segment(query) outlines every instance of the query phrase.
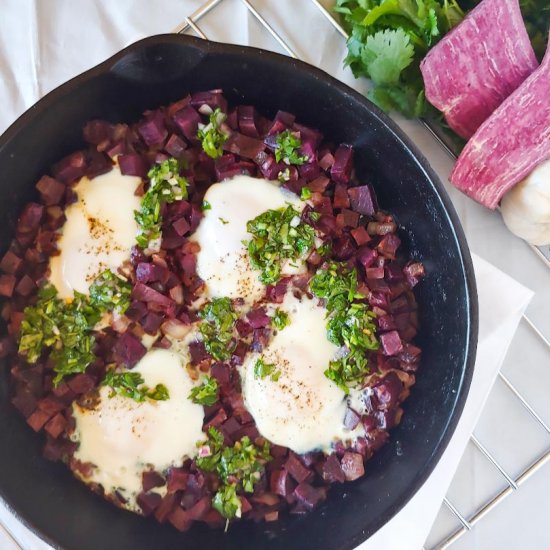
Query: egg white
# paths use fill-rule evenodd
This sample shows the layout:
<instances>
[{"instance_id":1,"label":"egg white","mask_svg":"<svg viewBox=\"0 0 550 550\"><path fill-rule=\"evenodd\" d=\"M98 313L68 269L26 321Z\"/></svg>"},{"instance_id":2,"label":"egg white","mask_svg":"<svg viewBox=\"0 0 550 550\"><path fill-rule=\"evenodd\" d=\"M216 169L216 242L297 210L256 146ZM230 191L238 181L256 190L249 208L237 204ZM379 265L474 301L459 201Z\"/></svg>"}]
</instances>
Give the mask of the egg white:
<instances>
[{"instance_id":1,"label":"egg white","mask_svg":"<svg viewBox=\"0 0 550 550\"><path fill-rule=\"evenodd\" d=\"M246 358L241 371L241 375L245 404L252 415L261 434L272 442L289 448L299 454L319 449L330 452L331 445L336 441L353 439L361 434L361 426L352 433L344 428L343 422L347 407L346 396L342 389L324 375L330 361L335 358L339 348L328 340L326 334L326 309L318 305L317 301L303 296L300 300L288 292L280 308L289 314L289 325L277 333L262 352L249 354ZM260 356L265 363L274 364L279 376L276 381L269 376L260 378L255 375L254 367Z\"/></svg>"},{"instance_id":2,"label":"egg white","mask_svg":"<svg viewBox=\"0 0 550 550\"><path fill-rule=\"evenodd\" d=\"M252 236L247 230L247 222L268 210L282 208L290 204L300 213L304 207L304 203L294 194L267 180L242 176L237 176L230 180L214 184L208 190L204 198L211 207L204 212L204 217L193 237L199 244L201 249L197 257L197 273L206 284L206 292L209 298L228 297L232 299L242 298L249 304L255 302L265 294L265 286L259 281L259 272L251 267L245 241L250 240ZM296 268L289 264L283 267L283 274L294 274L303 271L303 265Z\"/></svg>"},{"instance_id":3,"label":"egg white","mask_svg":"<svg viewBox=\"0 0 550 550\"><path fill-rule=\"evenodd\" d=\"M73 413L76 423L73 439L79 444L73 456L79 461L93 465L90 477L79 476L86 482L100 484L108 496L116 491L127 501L126 508L140 512L135 499L142 489L142 472L151 469L161 473L171 466L181 465L186 457L195 457L197 450L196 443L204 438L202 427L204 416L203 407L189 400L188 396L194 384L185 367L186 358L170 350L156 349L148 352L132 370L142 375L145 384L151 388L163 383L169 391L169 399L162 401L147 400L138 402L128 397L119 396L109 397L110 387L102 386L99 390L99 402L91 409L83 408L77 403L73 403Z\"/></svg>"},{"instance_id":4,"label":"egg white","mask_svg":"<svg viewBox=\"0 0 550 550\"><path fill-rule=\"evenodd\" d=\"M138 225L134 218L134 211L140 208L140 198L134 194L141 181L139 177L122 175L117 164L109 173L90 179L83 177L74 188L78 200L65 209L66 220L58 243L59 255L50 257L50 281L56 288L61 298L72 298L75 291L86 294L94 280L106 269L117 270L129 257L138 232Z\"/></svg>"}]
</instances>

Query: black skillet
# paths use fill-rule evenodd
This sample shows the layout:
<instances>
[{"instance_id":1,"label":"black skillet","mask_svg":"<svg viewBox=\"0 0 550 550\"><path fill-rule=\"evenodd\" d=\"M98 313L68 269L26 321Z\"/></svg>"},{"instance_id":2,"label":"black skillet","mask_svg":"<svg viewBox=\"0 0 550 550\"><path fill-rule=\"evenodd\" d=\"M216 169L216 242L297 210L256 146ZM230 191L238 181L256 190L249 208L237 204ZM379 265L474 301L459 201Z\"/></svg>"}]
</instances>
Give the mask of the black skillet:
<instances>
[{"instance_id":1,"label":"black skillet","mask_svg":"<svg viewBox=\"0 0 550 550\"><path fill-rule=\"evenodd\" d=\"M430 474L450 439L464 404L474 365L477 335L477 299L472 263L462 229L447 194L428 162L387 116L360 95L323 72L304 63L258 49L214 43L179 35L160 35L135 43L105 62L54 90L18 119L0 139L0 253L8 247L18 212L26 202L36 197L34 183L57 160L82 146L81 127L89 119L102 118L115 122L134 122L144 110L166 104L192 91L222 88L230 101L254 105L263 113L272 117L279 108L296 114L300 122L320 129L335 142L346 142L354 145L357 174L374 185L381 207L396 215L405 249L426 265L428 276L417 288L420 322L418 342L424 351L417 382L405 406L404 420L392 433L391 441L368 464L364 479L332 488L326 503L306 517L284 517L274 524L240 522L226 533L196 525L187 534L119 510L94 495L61 464L52 464L41 458L41 442L9 403L8 370L0 368L0 494L7 505L26 525L53 546L69 550L140 550L182 548L218 549L308 548L339 549L356 547L389 520L406 504Z\"/></svg>"}]
</instances>

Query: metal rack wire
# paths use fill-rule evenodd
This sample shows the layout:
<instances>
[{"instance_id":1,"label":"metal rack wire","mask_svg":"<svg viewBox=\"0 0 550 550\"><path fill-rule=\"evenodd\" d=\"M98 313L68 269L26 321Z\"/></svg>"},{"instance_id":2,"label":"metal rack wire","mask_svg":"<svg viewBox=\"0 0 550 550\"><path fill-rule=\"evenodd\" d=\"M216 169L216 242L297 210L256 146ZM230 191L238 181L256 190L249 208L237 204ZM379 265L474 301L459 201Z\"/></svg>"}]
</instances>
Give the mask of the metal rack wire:
<instances>
[{"instance_id":1,"label":"metal rack wire","mask_svg":"<svg viewBox=\"0 0 550 550\"><path fill-rule=\"evenodd\" d=\"M471 515L463 515L459 510L448 498L444 499L443 503L460 522L461 527L436 544L433 548L442 549L448 548L456 541L476 525L508 496L519 489L523 484L550 460L550 448L540 456L535 457L529 465L516 477L511 476L493 455L473 434L471 442L506 482L506 487L494 497L487 501ZM216 38L212 36L208 37L199 26L199 21L210 12L224 0L208 0L194 12L185 18L184 22L176 28L173 32L182 33L192 31L203 39ZM240 0L251 14L290 57L298 58L297 54L268 21L264 17L259 10L247 0ZM499 372L498 376L512 394L521 404L538 424L550 435L550 428L522 394L503 373ZM343 39L347 40L348 36L346 32L328 10L317 0L309 0L317 9L320 16L326 18ZM433 129L427 121L421 120L421 122L437 142L452 158L456 160L455 154ZM546 346L550 353L550 342L528 316L524 315L522 320ZM533 253L550 268L550 247L537 247L531 246Z\"/></svg>"}]
</instances>

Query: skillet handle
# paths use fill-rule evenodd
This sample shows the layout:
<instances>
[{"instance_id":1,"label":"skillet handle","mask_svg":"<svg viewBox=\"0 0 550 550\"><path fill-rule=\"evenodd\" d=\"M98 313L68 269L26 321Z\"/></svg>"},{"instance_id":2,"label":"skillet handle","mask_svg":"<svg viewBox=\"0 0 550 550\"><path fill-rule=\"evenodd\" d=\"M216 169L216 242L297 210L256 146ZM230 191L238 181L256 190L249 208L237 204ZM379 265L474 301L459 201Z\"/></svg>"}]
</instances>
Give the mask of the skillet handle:
<instances>
[{"instance_id":1,"label":"skillet handle","mask_svg":"<svg viewBox=\"0 0 550 550\"><path fill-rule=\"evenodd\" d=\"M167 34L147 38L135 43L123 50L112 59L113 63L108 72L124 80L147 85L154 85L160 83L166 84L176 80L183 74L190 74L203 60L208 53L207 43L200 39L183 35Z\"/></svg>"}]
</instances>

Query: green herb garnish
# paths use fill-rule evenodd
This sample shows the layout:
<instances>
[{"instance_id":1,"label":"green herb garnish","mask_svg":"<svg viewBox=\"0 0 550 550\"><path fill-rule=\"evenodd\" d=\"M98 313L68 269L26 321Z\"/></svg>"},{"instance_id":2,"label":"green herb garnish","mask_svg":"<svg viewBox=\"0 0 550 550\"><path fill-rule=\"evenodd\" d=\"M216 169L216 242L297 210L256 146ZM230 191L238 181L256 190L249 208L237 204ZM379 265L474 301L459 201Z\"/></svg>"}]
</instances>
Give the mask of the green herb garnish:
<instances>
[{"instance_id":1,"label":"green herb garnish","mask_svg":"<svg viewBox=\"0 0 550 550\"><path fill-rule=\"evenodd\" d=\"M203 211L210 210L212 207L210 203L208 201L204 200L202 204L202 209Z\"/></svg>"},{"instance_id":2,"label":"green herb garnish","mask_svg":"<svg viewBox=\"0 0 550 550\"><path fill-rule=\"evenodd\" d=\"M302 142L296 133L287 130L278 134L276 140L275 157L277 162L283 161L286 165L301 165L308 161L308 157L306 156L299 155L298 150L302 145Z\"/></svg>"},{"instance_id":3,"label":"green herb garnish","mask_svg":"<svg viewBox=\"0 0 550 550\"><path fill-rule=\"evenodd\" d=\"M259 279L264 284L275 284L281 276L282 264L284 260L297 260L304 257L313 247L315 234L313 227L301 221L299 212L290 205L285 208L281 208L277 210L268 210L254 219L247 222L247 231L254 236L247 244L251 265L261 272Z\"/></svg>"},{"instance_id":4,"label":"green herb garnish","mask_svg":"<svg viewBox=\"0 0 550 550\"><path fill-rule=\"evenodd\" d=\"M258 358L254 366L254 374L255 378L263 379L269 376L272 381L277 382L280 376L281 372L276 369L276 365L264 362L263 358Z\"/></svg>"},{"instance_id":5,"label":"green herb garnish","mask_svg":"<svg viewBox=\"0 0 550 550\"><path fill-rule=\"evenodd\" d=\"M364 296L357 291L357 273L355 268L351 269L344 263L331 262L328 266L319 270L310 282L310 289L314 295L325 300L328 313L327 328L327 338L333 343L348 351L340 358L330 362L329 368L324 372L325 376L333 381L348 394L349 388L360 384L369 372L367 353L379 349L379 343L376 337L375 315L364 300Z\"/></svg>"},{"instance_id":6,"label":"green herb garnish","mask_svg":"<svg viewBox=\"0 0 550 550\"><path fill-rule=\"evenodd\" d=\"M279 182L284 183L290 180L290 170L288 167L283 170L279 171L277 178Z\"/></svg>"},{"instance_id":7,"label":"green herb garnish","mask_svg":"<svg viewBox=\"0 0 550 550\"><path fill-rule=\"evenodd\" d=\"M217 402L219 397L219 386L217 380L210 376L204 376L202 383L203 384L193 387L188 397L193 403L210 406Z\"/></svg>"},{"instance_id":8,"label":"green herb garnish","mask_svg":"<svg viewBox=\"0 0 550 550\"><path fill-rule=\"evenodd\" d=\"M188 195L187 190L188 183L185 177L180 175L180 166L178 160L174 158L170 158L152 167L147 174L151 184L141 200L140 210L134 211L134 216L140 228L136 241L141 248L146 249L152 241L161 239L162 218L160 211L162 203L171 203L178 200L186 199Z\"/></svg>"},{"instance_id":9,"label":"green herb garnish","mask_svg":"<svg viewBox=\"0 0 550 550\"><path fill-rule=\"evenodd\" d=\"M332 245L330 241L327 241L317 248L317 252L321 257L325 257L331 254L332 252Z\"/></svg>"},{"instance_id":10,"label":"green herb garnish","mask_svg":"<svg viewBox=\"0 0 550 550\"><path fill-rule=\"evenodd\" d=\"M220 513L225 518L229 519L241 516L241 501L237 494L237 486L234 484L225 484L218 490L212 500L212 507Z\"/></svg>"},{"instance_id":11,"label":"green herb garnish","mask_svg":"<svg viewBox=\"0 0 550 550\"><path fill-rule=\"evenodd\" d=\"M366 76L372 80L373 86L367 95L373 102L386 111L396 110L409 117L423 115L426 109L423 81L419 68L420 62L430 48L445 34L463 19L464 14L456 0L337 0L334 10L341 15L344 27L350 35L348 42L348 54L345 60L345 65L349 65L355 77Z\"/></svg>"},{"instance_id":12,"label":"green herb garnish","mask_svg":"<svg viewBox=\"0 0 550 550\"><path fill-rule=\"evenodd\" d=\"M94 325L100 320L101 314L98 308L91 305L85 295L75 292L73 300L69 302L59 298L56 289L50 283L40 288L36 304L25 308L19 336L19 353L25 356L26 360L31 364L36 363L45 350L49 350L51 359L54 365L55 376L53 382L56 387L66 375L83 372L95 359L93 348L96 339L89 333Z\"/></svg>"},{"instance_id":13,"label":"green herb garnish","mask_svg":"<svg viewBox=\"0 0 550 550\"><path fill-rule=\"evenodd\" d=\"M280 331L290 324L290 319L288 313L280 309L277 309L272 319L272 323L275 328Z\"/></svg>"},{"instance_id":14,"label":"green herb garnish","mask_svg":"<svg viewBox=\"0 0 550 550\"><path fill-rule=\"evenodd\" d=\"M221 217L217 218L219 219L221 223L225 225L229 223L229 221Z\"/></svg>"},{"instance_id":15,"label":"green herb garnish","mask_svg":"<svg viewBox=\"0 0 550 550\"><path fill-rule=\"evenodd\" d=\"M265 470L265 464L272 459L270 452L270 446L267 440L261 448L253 444L246 435L231 447L223 447L224 440L223 436L216 428L210 427L208 431L208 440L196 444L199 449L196 465L200 469L207 472L216 472L222 484L213 498L212 505L220 514L228 519L241 516L241 502L236 492L241 491L252 493L255 485L260 479Z\"/></svg>"},{"instance_id":16,"label":"green herb garnish","mask_svg":"<svg viewBox=\"0 0 550 550\"><path fill-rule=\"evenodd\" d=\"M310 199L312 195L312 191L307 187L303 187L301 190L300 198L305 201L306 200Z\"/></svg>"},{"instance_id":17,"label":"green herb garnish","mask_svg":"<svg viewBox=\"0 0 550 550\"><path fill-rule=\"evenodd\" d=\"M321 218L321 214L319 212L315 211L311 211L309 214L311 221L316 222Z\"/></svg>"},{"instance_id":18,"label":"green herb garnish","mask_svg":"<svg viewBox=\"0 0 550 550\"><path fill-rule=\"evenodd\" d=\"M110 270L106 270L98 277L90 287L90 301L91 305L97 307L99 311L104 312L116 309L120 314L124 313L129 306L131 299L132 285L130 282L115 274Z\"/></svg>"},{"instance_id":19,"label":"green herb garnish","mask_svg":"<svg viewBox=\"0 0 550 550\"><path fill-rule=\"evenodd\" d=\"M207 304L199 314L203 321L200 326L200 332L207 351L216 361L224 361L229 359L235 347L235 343L233 339L233 331L235 322L238 317L232 306L230 298L218 298Z\"/></svg>"},{"instance_id":20,"label":"green herb garnish","mask_svg":"<svg viewBox=\"0 0 550 550\"><path fill-rule=\"evenodd\" d=\"M142 402L146 399L157 400L165 400L169 399L169 392L165 385L161 384L157 384L155 388L151 389L144 385L144 379L140 373L130 371L116 372L112 369L108 369L101 385L109 386L111 389L109 396L111 398L117 395L133 399L138 402Z\"/></svg>"},{"instance_id":21,"label":"green herb garnish","mask_svg":"<svg viewBox=\"0 0 550 550\"><path fill-rule=\"evenodd\" d=\"M218 107L209 116L209 123L199 128L197 136L201 141L203 149L207 155L214 159L219 158L223 153L223 145L229 137L220 127L227 117Z\"/></svg>"}]
</instances>

